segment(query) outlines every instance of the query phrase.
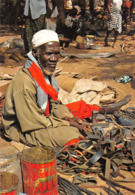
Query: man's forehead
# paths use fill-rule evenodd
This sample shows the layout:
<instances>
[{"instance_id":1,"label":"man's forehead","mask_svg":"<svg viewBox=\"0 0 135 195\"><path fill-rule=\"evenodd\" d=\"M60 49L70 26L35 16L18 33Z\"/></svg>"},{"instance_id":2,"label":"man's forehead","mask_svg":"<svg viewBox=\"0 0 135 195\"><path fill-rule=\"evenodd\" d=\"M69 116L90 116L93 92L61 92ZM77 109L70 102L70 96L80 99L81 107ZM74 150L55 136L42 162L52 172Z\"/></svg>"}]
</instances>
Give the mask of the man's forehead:
<instances>
[{"instance_id":1,"label":"man's forehead","mask_svg":"<svg viewBox=\"0 0 135 195\"><path fill-rule=\"evenodd\" d=\"M43 47L47 50L48 49L52 49L59 50L59 43L57 42L48 42L43 45L46 47Z\"/></svg>"},{"instance_id":2,"label":"man's forehead","mask_svg":"<svg viewBox=\"0 0 135 195\"><path fill-rule=\"evenodd\" d=\"M43 45L48 46L57 46L55 45L59 46L59 42L51 41L46 43Z\"/></svg>"}]
</instances>

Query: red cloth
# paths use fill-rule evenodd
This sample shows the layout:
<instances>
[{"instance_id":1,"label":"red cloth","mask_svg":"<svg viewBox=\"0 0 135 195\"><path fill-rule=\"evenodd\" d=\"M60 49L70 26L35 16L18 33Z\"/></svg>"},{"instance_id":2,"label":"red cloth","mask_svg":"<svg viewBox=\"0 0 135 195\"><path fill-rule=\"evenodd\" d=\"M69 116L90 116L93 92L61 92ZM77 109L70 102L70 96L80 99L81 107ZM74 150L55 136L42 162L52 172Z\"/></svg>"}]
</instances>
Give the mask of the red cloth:
<instances>
[{"instance_id":1,"label":"red cloth","mask_svg":"<svg viewBox=\"0 0 135 195\"><path fill-rule=\"evenodd\" d=\"M82 141L80 139L76 138L74 139L73 139L67 142L64 146L71 147L69 146L74 146L80 141Z\"/></svg>"},{"instance_id":2,"label":"red cloth","mask_svg":"<svg viewBox=\"0 0 135 195\"><path fill-rule=\"evenodd\" d=\"M54 98L55 102L58 98L58 94L55 88L51 85L46 83L45 79L42 72L38 66L33 62L31 66L31 67L28 68L28 69L32 76L44 92L45 93L48 95L49 94L53 100ZM47 101L47 106L45 114L47 116L49 116L49 101Z\"/></svg>"},{"instance_id":3,"label":"red cloth","mask_svg":"<svg viewBox=\"0 0 135 195\"><path fill-rule=\"evenodd\" d=\"M81 119L87 118L91 116L92 116L92 111L94 110L99 111L100 107L96 105L91 105L86 103L85 101L81 100L79 101L67 104L66 105L69 109L71 113L72 113L74 117Z\"/></svg>"}]
</instances>

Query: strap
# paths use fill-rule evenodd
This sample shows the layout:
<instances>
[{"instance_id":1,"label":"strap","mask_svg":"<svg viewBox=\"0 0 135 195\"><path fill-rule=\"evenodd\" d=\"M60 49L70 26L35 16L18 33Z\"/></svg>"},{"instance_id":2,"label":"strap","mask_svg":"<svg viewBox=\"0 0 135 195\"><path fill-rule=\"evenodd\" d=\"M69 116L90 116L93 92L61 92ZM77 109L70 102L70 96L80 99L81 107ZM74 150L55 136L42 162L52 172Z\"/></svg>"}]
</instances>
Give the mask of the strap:
<instances>
[{"instance_id":1,"label":"strap","mask_svg":"<svg viewBox=\"0 0 135 195\"><path fill-rule=\"evenodd\" d=\"M88 166L94 165L104 154L103 150L99 150L98 152L91 157L87 163Z\"/></svg>"},{"instance_id":2,"label":"strap","mask_svg":"<svg viewBox=\"0 0 135 195\"><path fill-rule=\"evenodd\" d=\"M87 186L90 185L88 186L92 185L92 186L97 184L97 182L96 178L92 177L87 177L85 178L78 175L76 175L73 179L73 183L79 185L81 187L82 184L84 187L85 183Z\"/></svg>"},{"instance_id":3,"label":"strap","mask_svg":"<svg viewBox=\"0 0 135 195\"><path fill-rule=\"evenodd\" d=\"M135 139L132 139L131 142L131 149L133 161L134 164L135 162Z\"/></svg>"},{"instance_id":4,"label":"strap","mask_svg":"<svg viewBox=\"0 0 135 195\"><path fill-rule=\"evenodd\" d=\"M106 181L108 181L114 185L121 188L125 189L131 192L134 192L135 194L135 190L131 189L127 187L117 183L112 180L110 180L104 177L103 175L99 174L97 175L102 179Z\"/></svg>"},{"instance_id":5,"label":"strap","mask_svg":"<svg viewBox=\"0 0 135 195\"><path fill-rule=\"evenodd\" d=\"M105 172L105 178L109 179L110 177L110 172L111 164L110 159L106 158Z\"/></svg>"},{"instance_id":6,"label":"strap","mask_svg":"<svg viewBox=\"0 0 135 195\"><path fill-rule=\"evenodd\" d=\"M119 170L116 164L112 161L111 160L111 164L113 171L112 173L111 171L111 175L114 177L120 176L119 175Z\"/></svg>"}]
</instances>

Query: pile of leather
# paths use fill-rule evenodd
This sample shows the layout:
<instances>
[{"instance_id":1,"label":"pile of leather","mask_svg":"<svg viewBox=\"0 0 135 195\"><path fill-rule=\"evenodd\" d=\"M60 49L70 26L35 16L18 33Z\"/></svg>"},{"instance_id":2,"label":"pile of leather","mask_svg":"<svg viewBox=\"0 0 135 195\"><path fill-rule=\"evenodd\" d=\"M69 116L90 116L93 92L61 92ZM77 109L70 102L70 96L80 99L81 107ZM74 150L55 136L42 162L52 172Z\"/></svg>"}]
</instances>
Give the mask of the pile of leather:
<instances>
[{"instance_id":1,"label":"pile of leather","mask_svg":"<svg viewBox=\"0 0 135 195\"><path fill-rule=\"evenodd\" d=\"M135 190L118 183L121 182L128 182L135 183L135 108L131 107L124 110L117 112L113 115L105 115L104 122L102 121L95 120L96 117L94 115L91 127L91 131L86 133L84 140L74 139L67 143L64 147L57 150L57 162L58 172L63 174L74 175L73 180L73 184L79 187L87 188L92 186L96 186L97 182L97 176L104 180L108 184L108 188L104 186L104 190L110 194L122 194L120 191L121 188L126 189L127 191L135 193ZM130 171L134 177L130 178L125 177L125 175L122 175L122 170L126 171ZM105 129L108 125L113 127L106 131ZM121 181L117 179L120 175Z\"/></svg>"}]
</instances>

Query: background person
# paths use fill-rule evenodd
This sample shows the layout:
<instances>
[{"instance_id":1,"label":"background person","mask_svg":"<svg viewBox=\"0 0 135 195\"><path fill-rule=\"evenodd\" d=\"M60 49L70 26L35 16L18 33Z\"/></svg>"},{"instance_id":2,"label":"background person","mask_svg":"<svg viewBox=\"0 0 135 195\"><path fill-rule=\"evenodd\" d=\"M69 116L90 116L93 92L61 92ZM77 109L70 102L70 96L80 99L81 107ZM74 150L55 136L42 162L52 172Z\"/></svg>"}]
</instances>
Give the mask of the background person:
<instances>
[{"instance_id":1,"label":"background person","mask_svg":"<svg viewBox=\"0 0 135 195\"><path fill-rule=\"evenodd\" d=\"M25 0L24 10L25 24L25 33L24 38L25 48L27 52L31 51L32 49L32 43L31 43L33 35L38 31L46 28L45 20L46 10L46 1L44 0Z\"/></svg>"},{"instance_id":2,"label":"background person","mask_svg":"<svg viewBox=\"0 0 135 195\"><path fill-rule=\"evenodd\" d=\"M47 29L51 30L56 31L57 20L58 14L58 10L57 6L56 1L52 0L48 0L47 6L47 10L46 25L46 29Z\"/></svg>"},{"instance_id":3,"label":"background person","mask_svg":"<svg viewBox=\"0 0 135 195\"><path fill-rule=\"evenodd\" d=\"M107 33L105 39L105 46L109 46L108 43L108 38L111 32L114 30L114 41L112 47L114 47L118 34L119 33L123 32L122 31L122 17L121 13L122 5L122 0L109 0L108 3L108 22L107 24L108 28Z\"/></svg>"}]
</instances>

